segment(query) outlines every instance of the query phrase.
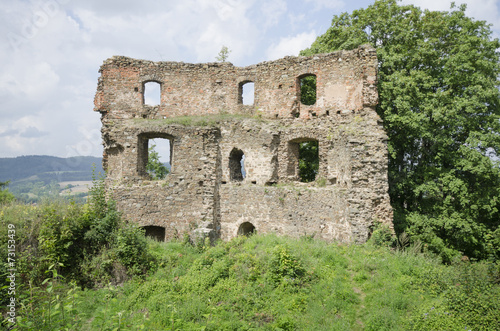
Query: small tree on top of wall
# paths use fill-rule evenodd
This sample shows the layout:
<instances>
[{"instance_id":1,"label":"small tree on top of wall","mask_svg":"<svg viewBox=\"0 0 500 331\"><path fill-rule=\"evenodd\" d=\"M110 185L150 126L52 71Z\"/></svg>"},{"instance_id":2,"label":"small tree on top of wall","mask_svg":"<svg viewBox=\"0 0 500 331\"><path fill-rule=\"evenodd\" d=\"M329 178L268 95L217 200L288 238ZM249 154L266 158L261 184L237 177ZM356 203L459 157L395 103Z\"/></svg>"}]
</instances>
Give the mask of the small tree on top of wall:
<instances>
[{"instance_id":1,"label":"small tree on top of wall","mask_svg":"<svg viewBox=\"0 0 500 331\"><path fill-rule=\"evenodd\" d=\"M222 47L216 58L217 61L222 62L226 62L228 57L231 52L226 46L222 46Z\"/></svg>"}]
</instances>

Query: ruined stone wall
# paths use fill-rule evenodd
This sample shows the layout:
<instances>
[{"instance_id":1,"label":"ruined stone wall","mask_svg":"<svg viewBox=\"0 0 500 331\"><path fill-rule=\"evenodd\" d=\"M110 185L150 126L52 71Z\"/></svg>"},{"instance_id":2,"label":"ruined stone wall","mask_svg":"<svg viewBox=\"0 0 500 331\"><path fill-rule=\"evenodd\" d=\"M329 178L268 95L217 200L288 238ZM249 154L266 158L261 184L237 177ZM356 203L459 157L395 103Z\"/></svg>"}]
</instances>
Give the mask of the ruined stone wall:
<instances>
[{"instance_id":1,"label":"ruined stone wall","mask_svg":"<svg viewBox=\"0 0 500 331\"><path fill-rule=\"evenodd\" d=\"M374 48L363 46L353 51L342 51L310 57L288 57L243 68L235 67L229 63L190 64L173 62L155 62L118 57L106 60L101 68L94 108L102 114L104 154L104 166L108 169L107 184L108 190L125 216L143 226L160 226L165 228L165 237L170 238L194 231L228 240L248 225L262 233L271 232L294 236L310 235L327 240L352 241L367 241L374 220L392 225L392 212L387 191L387 138L374 108L377 102L376 77L377 60ZM154 138L170 139L172 172L163 180L150 180L146 171L148 141ZM318 141L319 169L314 183L299 183L298 166L298 143L310 140ZM315 74L317 95L315 105L307 106L300 102L300 77ZM161 85L161 100L158 106L144 104L145 84L152 81ZM254 105L242 105L242 85L248 82L255 83ZM238 167L243 154L244 176Z\"/></svg>"}]
</instances>

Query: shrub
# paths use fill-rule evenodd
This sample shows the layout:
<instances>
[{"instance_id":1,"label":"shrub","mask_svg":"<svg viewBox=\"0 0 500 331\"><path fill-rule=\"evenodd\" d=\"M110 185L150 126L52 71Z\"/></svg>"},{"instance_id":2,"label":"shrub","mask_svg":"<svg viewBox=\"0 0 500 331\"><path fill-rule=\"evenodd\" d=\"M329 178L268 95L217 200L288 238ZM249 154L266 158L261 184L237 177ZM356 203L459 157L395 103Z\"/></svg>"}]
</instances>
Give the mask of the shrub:
<instances>
[{"instance_id":1,"label":"shrub","mask_svg":"<svg viewBox=\"0 0 500 331\"><path fill-rule=\"evenodd\" d=\"M125 224L117 231L114 248L119 261L127 268L130 274L137 275L144 274L147 270L149 263L152 258L148 251L147 241L145 235L144 230L135 225L129 224Z\"/></svg>"},{"instance_id":2,"label":"shrub","mask_svg":"<svg viewBox=\"0 0 500 331\"><path fill-rule=\"evenodd\" d=\"M298 284L303 276L305 275L306 271L299 260L293 255L291 253L287 247L281 246L277 246L274 251L272 257L270 261L269 270L269 274L272 281L276 284L283 282L287 282L293 284Z\"/></svg>"},{"instance_id":3,"label":"shrub","mask_svg":"<svg viewBox=\"0 0 500 331\"><path fill-rule=\"evenodd\" d=\"M388 225L379 223L375 223L374 229L369 240L369 244L370 243L376 247L389 247L393 245L395 241L395 238L392 231L391 230Z\"/></svg>"}]
</instances>

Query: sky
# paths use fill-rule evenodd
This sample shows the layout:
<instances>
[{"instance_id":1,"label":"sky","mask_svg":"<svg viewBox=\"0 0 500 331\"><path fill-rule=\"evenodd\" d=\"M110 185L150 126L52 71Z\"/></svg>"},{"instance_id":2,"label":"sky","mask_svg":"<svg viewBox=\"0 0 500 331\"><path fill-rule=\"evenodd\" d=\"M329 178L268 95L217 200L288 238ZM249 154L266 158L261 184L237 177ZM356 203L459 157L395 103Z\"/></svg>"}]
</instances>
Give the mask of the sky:
<instances>
[{"instance_id":1,"label":"sky","mask_svg":"<svg viewBox=\"0 0 500 331\"><path fill-rule=\"evenodd\" d=\"M0 157L12 157L24 155L83 156L102 156L100 113L93 112L93 101L99 75L98 70L104 60L114 55L120 55L156 61L181 61L191 63L214 62L223 45L231 50L228 60L237 66L245 66L290 55L297 55L328 29L332 16L369 6L375 0L273 0L178 0L0 0ZM500 36L500 0L456 0L456 4L467 3L467 15L491 23L495 38ZM449 10L451 0L403 0L403 4L412 4L431 10Z\"/></svg>"}]
</instances>

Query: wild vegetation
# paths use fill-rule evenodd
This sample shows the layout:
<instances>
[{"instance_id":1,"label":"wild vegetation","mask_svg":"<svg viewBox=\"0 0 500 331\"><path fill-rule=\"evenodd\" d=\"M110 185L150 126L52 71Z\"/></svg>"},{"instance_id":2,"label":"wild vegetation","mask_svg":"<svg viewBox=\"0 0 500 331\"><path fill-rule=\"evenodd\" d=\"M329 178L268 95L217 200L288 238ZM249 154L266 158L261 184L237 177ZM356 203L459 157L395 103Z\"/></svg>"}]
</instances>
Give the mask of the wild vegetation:
<instances>
[{"instance_id":1,"label":"wild vegetation","mask_svg":"<svg viewBox=\"0 0 500 331\"><path fill-rule=\"evenodd\" d=\"M465 4L457 8L453 3L450 12L427 11L411 5L400 5L398 0L379 0L369 7L333 17L332 26L301 54L306 55L356 48L367 43L376 48L379 62L378 90L379 102L377 109L388 135L390 197L395 213L394 225L397 232L409 234L412 241L422 241L446 262L461 254L477 259L485 259L493 255L498 259L500 252L500 120L500 41L493 38L488 23L465 16Z\"/></svg>"},{"instance_id":2,"label":"wild vegetation","mask_svg":"<svg viewBox=\"0 0 500 331\"><path fill-rule=\"evenodd\" d=\"M500 265L494 259L474 263L465 258L452 260L449 265L442 264L440 258L420 242L410 243L405 234L396 239L387 227L376 228L368 244L345 245L325 242L309 237L297 239L267 235L240 236L229 242L219 242L212 246L209 241L191 241L189 236L165 243L147 239L140 228L123 220L111 200L106 200L102 179L95 181L88 203L83 205L61 201L36 205L24 205L13 202L4 203L0 210L0 242L5 248L11 236L7 229L15 228L16 254L15 294L7 285L0 292L4 316L3 327L21 330L315 330L491 330L500 328ZM16 325L6 314L6 308L12 297L16 298ZM4 278L10 275L8 264L1 264L0 271ZM7 261L7 250L2 250L0 259Z\"/></svg>"},{"instance_id":3,"label":"wild vegetation","mask_svg":"<svg viewBox=\"0 0 500 331\"><path fill-rule=\"evenodd\" d=\"M13 194L9 192L8 188L7 187L9 183L8 181L6 182L0 182L0 205L6 203L13 201L15 198Z\"/></svg>"},{"instance_id":4,"label":"wild vegetation","mask_svg":"<svg viewBox=\"0 0 500 331\"><path fill-rule=\"evenodd\" d=\"M154 258L147 249L147 243L143 231L136 226L124 222L117 212L113 201L106 201L103 180L95 180L88 203L83 205L60 200L33 205L26 205L15 202L4 203L0 211L0 240L5 248L15 245L14 259L7 249L0 251L0 259L5 262L0 265L0 273L5 280L11 274L9 270L14 266L16 271L15 282L15 294L9 286L1 288L0 300L4 308L13 296L17 301L17 313L21 316L20 325L37 329L35 325L46 323L47 329L54 322L50 318L52 301L57 300L62 293L53 294L56 284L60 284L59 279L65 279L63 287L71 286L71 293L78 288L90 288L99 287L110 282L121 282L135 275L142 275L151 268ZM37 315L38 306L43 304L48 299L49 315ZM14 264L6 264L9 256ZM23 317L27 324L22 325Z\"/></svg>"},{"instance_id":5,"label":"wild vegetation","mask_svg":"<svg viewBox=\"0 0 500 331\"><path fill-rule=\"evenodd\" d=\"M498 264L486 261L474 263L457 259L447 266L419 243L410 245L403 235L396 243L387 227L375 230L369 243L362 245L343 245L323 242L310 237L294 239L272 235L239 236L231 241L210 246L208 241L190 242L189 237L165 243L146 238L140 229L120 219L111 201L105 202L102 187L96 187L89 204L84 206L73 204L49 204L41 206L3 205L0 215L2 243L6 246L8 224L15 224L17 246L17 329L22 330L348 330L491 330L500 328L500 270ZM5 287L1 293L2 307L6 307L10 296ZM7 328L13 325L7 318L2 325ZM1 271L5 278L9 272L3 267Z\"/></svg>"}]
</instances>

